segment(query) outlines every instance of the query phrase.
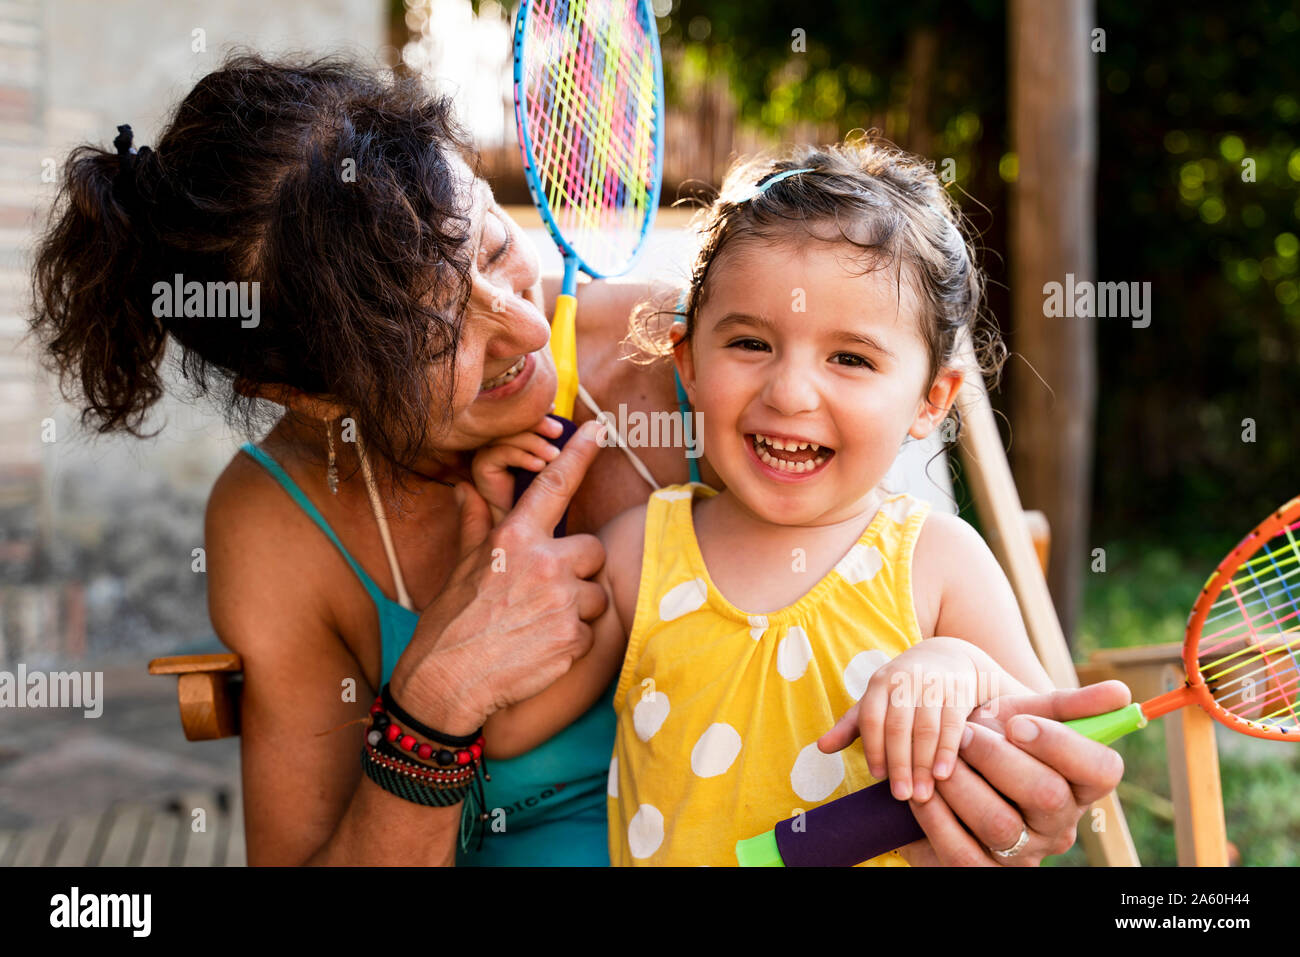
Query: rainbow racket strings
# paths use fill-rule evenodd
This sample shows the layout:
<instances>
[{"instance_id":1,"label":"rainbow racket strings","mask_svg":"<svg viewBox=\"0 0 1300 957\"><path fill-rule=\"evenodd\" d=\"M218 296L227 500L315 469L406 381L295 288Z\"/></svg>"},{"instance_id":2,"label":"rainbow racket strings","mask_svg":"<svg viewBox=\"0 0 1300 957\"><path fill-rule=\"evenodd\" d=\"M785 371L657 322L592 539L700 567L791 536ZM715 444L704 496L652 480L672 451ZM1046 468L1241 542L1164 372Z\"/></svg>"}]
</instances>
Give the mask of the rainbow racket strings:
<instances>
[{"instance_id":1,"label":"rainbow racket strings","mask_svg":"<svg viewBox=\"0 0 1300 957\"><path fill-rule=\"evenodd\" d=\"M654 17L645 0L524 0L515 24L515 105L519 139L532 198L565 260L564 282L552 323L551 347L560 377L555 413L570 419L578 384L573 327L578 267L596 279L621 274L631 266L652 223L658 203L662 168L662 71Z\"/></svg>"},{"instance_id":2,"label":"rainbow racket strings","mask_svg":"<svg viewBox=\"0 0 1300 957\"><path fill-rule=\"evenodd\" d=\"M1300 497L1278 510L1237 546L1209 579L1189 622L1188 634L1200 633L1194 652L1189 640L1185 661L1192 686L1203 682L1221 720L1242 732L1261 737L1295 739L1300 728L1300 601Z\"/></svg>"}]
</instances>

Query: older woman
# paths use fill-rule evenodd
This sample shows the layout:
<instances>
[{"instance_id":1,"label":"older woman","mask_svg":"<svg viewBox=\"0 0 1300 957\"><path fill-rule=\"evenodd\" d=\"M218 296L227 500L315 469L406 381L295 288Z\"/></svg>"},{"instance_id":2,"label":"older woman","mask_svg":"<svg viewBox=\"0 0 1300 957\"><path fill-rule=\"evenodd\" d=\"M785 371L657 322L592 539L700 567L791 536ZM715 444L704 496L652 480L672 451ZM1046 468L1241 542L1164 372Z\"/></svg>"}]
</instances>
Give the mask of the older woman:
<instances>
[{"instance_id":1,"label":"older woman","mask_svg":"<svg viewBox=\"0 0 1300 957\"><path fill-rule=\"evenodd\" d=\"M224 379L233 409L249 412L268 399L283 411L260 443L237 454L213 487L206 522L211 617L220 638L244 660L243 772L249 857L251 863L453 863L513 863L606 863L605 792L614 717L607 698L540 748L491 767L482 847L458 839L463 809L421 805L361 773L357 722L385 683L403 712L450 739L473 734L494 711L540 692L586 652L605 598L591 580L605 558L593 531L650 491L624 455L598 446L591 426L579 431L498 526L468 480L473 450L538 423L554 400L556 374L546 344L558 281L541 279L536 252L469 166L473 154L445 99L429 97L415 81L387 83L344 59L277 62L241 54L201 80L180 104L156 146L133 152L125 129L114 153L83 146L70 157L60 204L37 254L35 327L60 373L80 388L86 417L102 430L136 431L163 388L159 365L169 338L201 391ZM1033 864L1070 846L1080 814L1119 781L1119 756L1047 719L1013 724L1036 733L1018 745L978 726L959 769L917 813L929 839L906 850L913 863L994 863L987 850L1030 838L1013 862ZM671 366L616 361L635 304L672 291L606 281L579 289L579 378L600 404L650 412L678 407ZM1058 720L1126 703L1125 690L1112 684L1002 704L1000 721L1018 711ZM241 283L257 314L214 309L201 293L172 309L153 289L174 283ZM637 450L658 484L687 481L689 464L679 448ZM568 537L550 534L568 508ZM701 480L718 486L717 475L701 460Z\"/></svg>"}]
</instances>

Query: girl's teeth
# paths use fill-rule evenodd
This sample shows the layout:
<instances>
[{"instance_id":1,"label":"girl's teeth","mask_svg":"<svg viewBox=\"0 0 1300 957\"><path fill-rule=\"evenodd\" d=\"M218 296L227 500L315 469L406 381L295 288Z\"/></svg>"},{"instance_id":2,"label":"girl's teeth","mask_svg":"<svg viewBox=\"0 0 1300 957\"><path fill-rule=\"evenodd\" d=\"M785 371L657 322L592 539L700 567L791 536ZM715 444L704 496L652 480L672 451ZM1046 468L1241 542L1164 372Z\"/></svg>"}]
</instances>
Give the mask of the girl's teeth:
<instances>
[{"instance_id":1,"label":"girl's teeth","mask_svg":"<svg viewBox=\"0 0 1300 957\"><path fill-rule=\"evenodd\" d=\"M825 463L827 457L819 455L815 459L804 462L792 463L778 459L768 453L762 446L762 442L767 441L766 437L756 436L755 451L760 460L771 467L778 470L798 474L816 469ZM773 448L777 447L776 443L772 442Z\"/></svg>"}]
</instances>

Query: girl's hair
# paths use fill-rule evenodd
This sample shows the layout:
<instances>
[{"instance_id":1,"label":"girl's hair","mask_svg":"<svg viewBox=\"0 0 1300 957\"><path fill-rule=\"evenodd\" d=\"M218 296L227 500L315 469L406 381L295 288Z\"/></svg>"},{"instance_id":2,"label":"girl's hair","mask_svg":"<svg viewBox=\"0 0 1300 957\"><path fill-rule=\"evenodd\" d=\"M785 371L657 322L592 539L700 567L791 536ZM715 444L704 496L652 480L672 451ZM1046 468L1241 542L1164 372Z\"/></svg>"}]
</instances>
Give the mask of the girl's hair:
<instances>
[{"instance_id":1,"label":"girl's hair","mask_svg":"<svg viewBox=\"0 0 1300 957\"><path fill-rule=\"evenodd\" d=\"M467 194L448 161L458 154L476 175L480 167L467 133L454 121L450 98L430 96L415 77L387 79L341 54L313 60L295 54L271 61L252 53L234 52L179 103L152 150L141 149L128 165L115 153L87 144L71 150L35 261L32 324L65 391L72 386L81 401L83 424L139 435L147 412L164 392L160 366L169 337L178 345L180 370L201 395L223 385L230 413L240 411L249 427L257 404L247 394L254 385L284 385L343 404L373 450L402 465L413 462L428 433L431 410L451 411L429 373L429 364L442 361L453 371L462 314L469 299L472 271ZM238 317L156 316L154 284L171 286L178 275L183 283L257 283L258 322Z\"/></svg>"},{"instance_id":2,"label":"girl's hair","mask_svg":"<svg viewBox=\"0 0 1300 957\"><path fill-rule=\"evenodd\" d=\"M801 146L779 158L757 157L738 161L728 170L717 198L697 213L693 225L703 238L692 272L685 302L686 337L693 335L696 320L710 293L709 278L720 258L763 244L807 242L807 238L828 239L824 225L834 224L843 240L859 249L866 268L896 267L901 282L909 272L922 307L920 331L928 349L930 380L957 357L963 333L971 336L981 373L996 377L1006 354L995 328L980 329L983 275L977 267L965 220L927 162L896 147L872 133L829 147ZM627 343L650 360L671 354L670 323L681 318L680 310L658 301L643 303L633 316ZM812 170L786 177L755 194L756 187L786 170Z\"/></svg>"}]
</instances>

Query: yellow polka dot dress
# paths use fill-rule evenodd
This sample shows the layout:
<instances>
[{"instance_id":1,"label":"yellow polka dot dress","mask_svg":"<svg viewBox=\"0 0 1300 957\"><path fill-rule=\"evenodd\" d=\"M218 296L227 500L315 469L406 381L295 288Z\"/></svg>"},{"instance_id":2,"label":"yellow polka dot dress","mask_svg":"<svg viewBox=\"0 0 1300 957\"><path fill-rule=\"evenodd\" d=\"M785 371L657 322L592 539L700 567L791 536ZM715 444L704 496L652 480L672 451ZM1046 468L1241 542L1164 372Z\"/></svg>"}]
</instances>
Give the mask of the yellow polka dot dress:
<instances>
[{"instance_id":1,"label":"yellow polka dot dress","mask_svg":"<svg viewBox=\"0 0 1300 957\"><path fill-rule=\"evenodd\" d=\"M718 493L700 482L663 487L651 496L647 509L642 571L634 621L614 700L618 716L615 748L609 774L609 835L613 865L735 866L734 843L770 829L779 821L874 783L859 742L836 754L822 755L815 743L861 696L874 669L922 639L912 602L911 563L913 548L930 505L905 493L887 498L860 538L833 570L792 606L762 616L732 606L711 582L694 533L692 499ZM896 852L870 860L869 865L906 865Z\"/></svg>"}]
</instances>

